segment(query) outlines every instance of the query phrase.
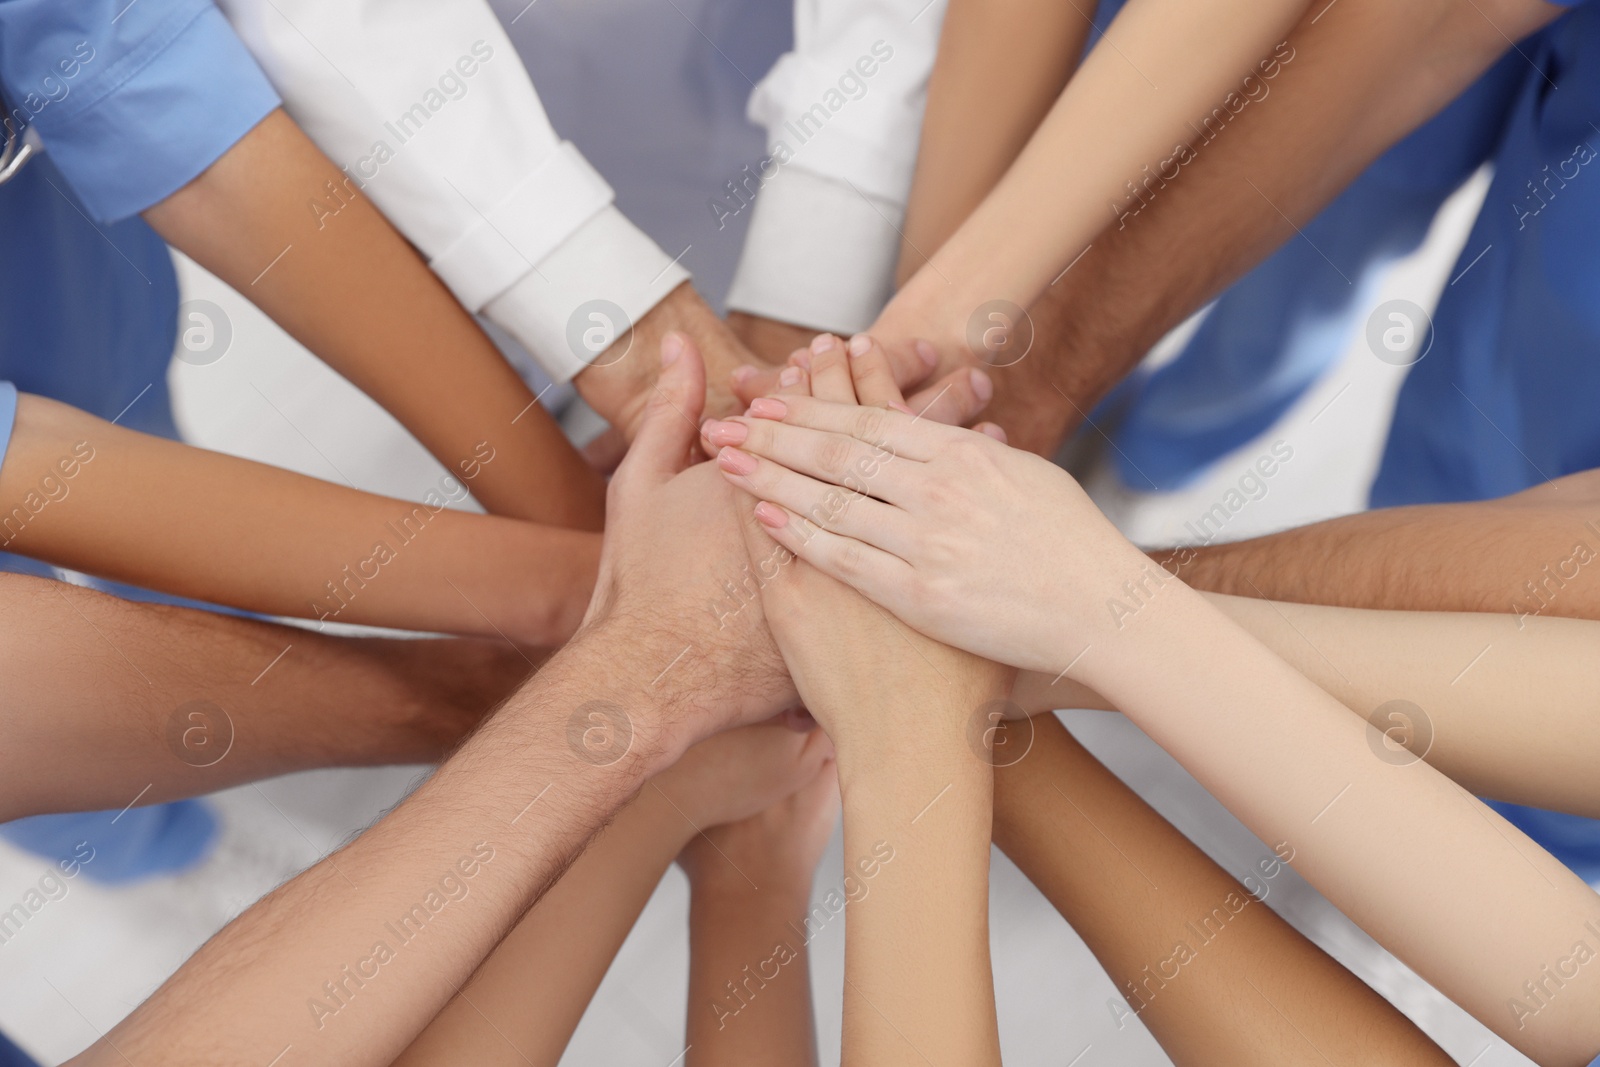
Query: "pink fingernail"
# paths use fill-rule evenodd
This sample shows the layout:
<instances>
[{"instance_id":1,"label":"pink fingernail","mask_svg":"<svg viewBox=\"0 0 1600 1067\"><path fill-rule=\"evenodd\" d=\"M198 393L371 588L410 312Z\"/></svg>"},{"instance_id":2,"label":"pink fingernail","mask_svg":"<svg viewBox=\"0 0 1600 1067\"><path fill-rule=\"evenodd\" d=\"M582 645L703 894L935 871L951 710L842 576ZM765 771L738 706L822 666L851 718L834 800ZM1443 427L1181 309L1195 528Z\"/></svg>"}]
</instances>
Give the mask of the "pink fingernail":
<instances>
[{"instance_id":1,"label":"pink fingernail","mask_svg":"<svg viewBox=\"0 0 1600 1067\"><path fill-rule=\"evenodd\" d=\"M762 397L754 400L750 404L749 414L754 417L776 420L780 420L786 417L788 413L787 406L780 399Z\"/></svg>"},{"instance_id":2,"label":"pink fingernail","mask_svg":"<svg viewBox=\"0 0 1600 1067\"><path fill-rule=\"evenodd\" d=\"M837 344L837 340L832 334L820 334L810 344L810 351L815 354L822 354L832 349Z\"/></svg>"},{"instance_id":3,"label":"pink fingernail","mask_svg":"<svg viewBox=\"0 0 1600 1067\"><path fill-rule=\"evenodd\" d=\"M970 382L973 390L980 402L987 404L992 399L994 392L993 383L986 374L977 368L972 368L969 373Z\"/></svg>"},{"instance_id":4,"label":"pink fingernail","mask_svg":"<svg viewBox=\"0 0 1600 1067\"><path fill-rule=\"evenodd\" d=\"M811 369L811 353L809 349L800 349L792 353L789 361L794 365L806 370Z\"/></svg>"},{"instance_id":5,"label":"pink fingernail","mask_svg":"<svg viewBox=\"0 0 1600 1067\"><path fill-rule=\"evenodd\" d=\"M730 447L723 447L718 454L718 462L720 467L730 473L741 476L750 474L755 470L757 465L755 459L747 454Z\"/></svg>"},{"instance_id":6,"label":"pink fingernail","mask_svg":"<svg viewBox=\"0 0 1600 1067\"><path fill-rule=\"evenodd\" d=\"M858 358L866 354L871 348L873 344L872 338L865 334L858 334L849 341L848 351L853 358Z\"/></svg>"},{"instance_id":7,"label":"pink fingernail","mask_svg":"<svg viewBox=\"0 0 1600 1067\"><path fill-rule=\"evenodd\" d=\"M799 384L802 379L803 371L797 367L787 367L779 374L779 385L782 387L792 387Z\"/></svg>"},{"instance_id":8,"label":"pink fingernail","mask_svg":"<svg viewBox=\"0 0 1600 1067\"><path fill-rule=\"evenodd\" d=\"M755 506L754 513L758 521L769 528L780 529L788 524L788 515L783 509L763 500Z\"/></svg>"},{"instance_id":9,"label":"pink fingernail","mask_svg":"<svg viewBox=\"0 0 1600 1067\"><path fill-rule=\"evenodd\" d=\"M937 365L938 361L938 353L936 348L932 343L925 340L917 340L914 346L917 354L929 369Z\"/></svg>"},{"instance_id":10,"label":"pink fingernail","mask_svg":"<svg viewBox=\"0 0 1600 1067\"><path fill-rule=\"evenodd\" d=\"M713 444L719 446L729 446L742 444L748 438L748 428L743 424L735 422L714 420L706 423L703 429L706 438Z\"/></svg>"},{"instance_id":11,"label":"pink fingernail","mask_svg":"<svg viewBox=\"0 0 1600 1067\"><path fill-rule=\"evenodd\" d=\"M753 377L758 373L757 368L750 365L741 365L733 370L731 376L732 380L736 383L741 384Z\"/></svg>"},{"instance_id":12,"label":"pink fingernail","mask_svg":"<svg viewBox=\"0 0 1600 1067\"><path fill-rule=\"evenodd\" d=\"M662 368L669 367L675 363L682 354L684 347L684 342L682 336L675 332L670 332L662 339L660 354Z\"/></svg>"},{"instance_id":13,"label":"pink fingernail","mask_svg":"<svg viewBox=\"0 0 1600 1067\"><path fill-rule=\"evenodd\" d=\"M887 406L894 410L910 415L915 415L915 412L906 404L900 401L890 401Z\"/></svg>"}]
</instances>

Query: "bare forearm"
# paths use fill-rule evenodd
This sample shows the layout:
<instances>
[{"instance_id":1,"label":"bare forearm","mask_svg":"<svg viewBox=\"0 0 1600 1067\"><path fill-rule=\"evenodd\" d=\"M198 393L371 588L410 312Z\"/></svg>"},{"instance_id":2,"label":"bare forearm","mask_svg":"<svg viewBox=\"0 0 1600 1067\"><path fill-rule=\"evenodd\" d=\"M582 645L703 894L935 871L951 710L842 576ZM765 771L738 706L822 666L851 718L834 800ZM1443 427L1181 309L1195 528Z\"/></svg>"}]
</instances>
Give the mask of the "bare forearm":
<instances>
[{"instance_id":1,"label":"bare forearm","mask_svg":"<svg viewBox=\"0 0 1600 1067\"><path fill-rule=\"evenodd\" d=\"M1600 619L1600 569L1588 566L1600 553L1600 504L1517 503L1515 497L1501 501L1392 508L1347 516L1246 541L1188 549L1156 550L1150 556L1194 586L1221 593L1283 601L1393 610L1485 612Z\"/></svg>"},{"instance_id":2,"label":"bare forearm","mask_svg":"<svg viewBox=\"0 0 1600 1067\"><path fill-rule=\"evenodd\" d=\"M557 646L575 631L591 591L601 540L597 534L448 509L442 492L418 504L367 494L275 468L122 429L55 402L26 395L19 404L16 427L0 480L0 547L72 568L177 594L271 614L514 639L532 645Z\"/></svg>"},{"instance_id":3,"label":"bare forearm","mask_svg":"<svg viewBox=\"0 0 1600 1067\"><path fill-rule=\"evenodd\" d=\"M256 779L313 767L425 762L440 758L532 669L522 654L499 643L452 640L345 639L190 609L133 603L63 583L6 574L0 577L0 615L30 620L28 626L9 627L0 646L0 669L8 681L0 701L9 729L0 772L0 821L43 812L113 808L205 793ZM74 752L72 776L53 772L62 751Z\"/></svg>"},{"instance_id":4,"label":"bare forearm","mask_svg":"<svg viewBox=\"0 0 1600 1067\"><path fill-rule=\"evenodd\" d=\"M1281 857L1265 861L1242 885L1229 876L1082 748L1052 714L1035 718L1026 758L996 771L994 840L1044 893L1100 960L1126 1003L1111 1005L1119 1021L1137 1015L1178 1065L1320 1062L1319 1054L1339 1063L1448 1065L1452 1061L1393 1007L1282 921L1263 904L1284 864ZM1007 728L1027 737L1027 723Z\"/></svg>"},{"instance_id":5,"label":"bare forearm","mask_svg":"<svg viewBox=\"0 0 1600 1067\"><path fill-rule=\"evenodd\" d=\"M603 486L482 331L411 248L343 172L339 171L281 110L275 111L190 184L144 213L146 219L161 235L258 305L298 340L396 416L454 474L460 474L480 441L489 441L500 457L472 486L473 493L492 513L595 530L603 519Z\"/></svg>"},{"instance_id":6,"label":"bare forearm","mask_svg":"<svg viewBox=\"0 0 1600 1067\"><path fill-rule=\"evenodd\" d=\"M1400 767L1423 758L1474 794L1600 818L1600 795L1594 788L1591 754L1600 746L1600 622L1452 612L1358 610L1218 596L1209 599L1279 656L1369 722L1368 739L1376 756Z\"/></svg>"},{"instance_id":7,"label":"bare forearm","mask_svg":"<svg viewBox=\"0 0 1600 1067\"><path fill-rule=\"evenodd\" d=\"M955 231L1000 179L1056 100L1076 65L1092 24L1075 6L1024 0L1007 0L1001 4L956 0L947 7L937 60L929 81L928 96L896 278L903 285Z\"/></svg>"},{"instance_id":8,"label":"bare forearm","mask_svg":"<svg viewBox=\"0 0 1600 1067\"><path fill-rule=\"evenodd\" d=\"M811 1006L807 942L815 926L807 916L809 885L753 886L738 880L735 876L693 885L690 912L690 964L686 1063L691 1067L728 1067L759 1062L774 1067L812 1067L817 1061Z\"/></svg>"},{"instance_id":9,"label":"bare forearm","mask_svg":"<svg viewBox=\"0 0 1600 1067\"><path fill-rule=\"evenodd\" d=\"M1600 1002L1600 985L1571 986L1569 1003L1550 1006L1526 1026L1508 1006L1552 954L1564 953L1587 924L1600 924L1600 901L1583 882L1470 795L1424 762L1398 768L1374 755L1363 723L1180 584L1165 588L1126 630L1127 639L1096 646L1083 662L1084 680L1115 702L1263 839L1293 848L1296 868L1373 937L1520 1050L1540 1062L1583 1063L1600 1041L1594 1006Z\"/></svg>"},{"instance_id":10,"label":"bare forearm","mask_svg":"<svg viewBox=\"0 0 1600 1067\"><path fill-rule=\"evenodd\" d=\"M596 411L630 437L646 404L654 397L661 341L666 334L675 330L693 339L706 361L707 401L706 416L721 417L741 409L734 401L729 382L733 369L751 360L750 354L726 323L719 319L689 282L682 283L623 334L590 367L578 373L573 384Z\"/></svg>"},{"instance_id":11,"label":"bare forearm","mask_svg":"<svg viewBox=\"0 0 1600 1067\"><path fill-rule=\"evenodd\" d=\"M500 944L395 1064L400 1065L470 1065L486 1067L555 1067L613 959L667 868L694 830L648 786L600 835Z\"/></svg>"},{"instance_id":12,"label":"bare forearm","mask_svg":"<svg viewBox=\"0 0 1600 1067\"><path fill-rule=\"evenodd\" d=\"M1391 4L1378 0L1343 0L1333 7L1317 2L1287 37L1294 54L1270 83L1270 96L1244 109L1215 140L1204 143L1176 181L1166 183L1136 216L1099 232L1090 251L1030 309L1053 382L1077 407L1065 410L1058 434L1075 424L1160 338L1295 233L1383 151L1437 112L1492 64L1508 45L1560 11L1552 5L1506 0L1486 5L1437 2Z\"/></svg>"},{"instance_id":13,"label":"bare forearm","mask_svg":"<svg viewBox=\"0 0 1600 1067\"><path fill-rule=\"evenodd\" d=\"M595 698L635 702L630 684L609 687L606 662L572 647L554 661L415 793L360 838L268 896L218 934L128 1019L74 1062L193 1064L272 1061L290 1045L299 1063L377 1067L391 1062L469 977L477 965L652 768L660 741L646 736L620 761L603 768L581 758L566 740L567 721L574 707Z\"/></svg>"},{"instance_id":14,"label":"bare forearm","mask_svg":"<svg viewBox=\"0 0 1600 1067\"><path fill-rule=\"evenodd\" d=\"M988 950L987 901L989 839L992 831L992 770L961 739L936 737L929 733L919 736L916 763L885 760L883 751L871 753L878 765L856 772L852 755L841 743L839 768L844 808L844 844L846 864L871 863L867 895L848 906L843 1064L922 1064L935 1048L952 1064L999 1064L999 1051Z\"/></svg>"}]
</instances>

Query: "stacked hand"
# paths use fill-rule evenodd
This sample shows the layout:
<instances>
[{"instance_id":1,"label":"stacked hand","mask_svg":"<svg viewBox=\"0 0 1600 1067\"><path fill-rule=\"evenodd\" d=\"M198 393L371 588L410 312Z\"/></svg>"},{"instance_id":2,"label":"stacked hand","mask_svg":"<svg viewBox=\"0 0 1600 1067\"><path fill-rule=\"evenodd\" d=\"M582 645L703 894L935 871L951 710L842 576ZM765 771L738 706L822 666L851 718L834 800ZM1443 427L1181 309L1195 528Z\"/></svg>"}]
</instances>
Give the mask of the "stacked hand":
<instances>
[{"instance_id":1,"label":"stacked hand","mask_svg":"<svg viewBox=\"0 0 1600 1067\"><path fill-rule=\"evenodd\" d=\"M813 395L783 395L754 401L749 415L707 426L706 437L725 446L718 463L730 483L762 500L753 513L774 541L826 574L850 585L933 638L1014 666L1057 673L1094 642L1112 640L1169 580L1117 532L1069 475L1037 456L1007 447L995 427L985 424L976 432L942 425L884 406L859 407L813 378ZM887 358L872 371L871 389L893 389ZM1040 513L1060 517L1050 524L1034 521ZM787 661L792 654L780 630L779 641Z\"/></svg>"},{"instance_id":2,"label":"stacked hand","mask_svg":"<svg viewBox=\"0 0 1600 1067\"><path fill-rule=\"evenodd\" d=\"M1009 673L975 656L952 649L895 620L876 605L828 576L828 570L789 559L787 552L811 552L798 527L789 531L772 504L747 506L746 542L752 561L778 561L765 569L777 572L761 591L768 621L803 701L839 746L841 760L849 764L869 740L881 741L886 727L937 731L942 724L917 720L923 709L952 709L952 714L967 715L1006 690ZM906 410L885 352L870 337L856 337L848 346L826 334L811 344L808 368L786 368L777 397L755 400L751 417L707 423L702 432L708 448L718 449L718 464L732 484L760 491L760 459L744 449L752 432L764 432L789 404L821 403L865 420ZM823 525L851 524L901 460L893 452L868 445L835 455L837 480L804 506ZM986 433L1002 437L998 428L984 423ZM894 722L898 710L907 711L909 718Z\"/></svg>"}]
</instances>

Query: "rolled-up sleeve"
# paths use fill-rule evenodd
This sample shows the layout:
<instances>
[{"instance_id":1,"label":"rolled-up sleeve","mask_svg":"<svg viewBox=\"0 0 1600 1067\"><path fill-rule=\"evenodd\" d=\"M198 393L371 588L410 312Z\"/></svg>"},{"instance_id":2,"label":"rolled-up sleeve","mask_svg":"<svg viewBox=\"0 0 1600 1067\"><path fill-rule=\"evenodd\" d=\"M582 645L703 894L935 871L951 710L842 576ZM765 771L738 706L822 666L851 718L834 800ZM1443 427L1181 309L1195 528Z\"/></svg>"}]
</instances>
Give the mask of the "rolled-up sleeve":
<instances>
[{"instance_id":1,"label":"rolled-up sleeve","mask_svg":"<svg viewBox=\"0 0 1600 1067\"><path fill-rule=\"evenodd\" d=\"M743 252L727 302L731 308L802 325L848 333L868 327L892 293L895 262L914 169L928 79L935 58L944 0L797 0L794 50L782 57L758 85L749 102L748 117L768 130L768 155Z\"/></svg>"},{"instance_id":2,"label":"rolled-up sleeve","mask_svg":"<svg viewBox=\"0 0 1600 1067\"><path fill-rule=\"evenodd\" d=\"M689 275L616 210L612 188L575 148L555 133L519 58L490 6L481 0L223 0L222 7L283 98L288 112L426 257L434 271L470 311L484 313L512 333L556 381L567 381L598 354L572 342L569 321L594 301L609 301L635 322Z\"/></svg>"},{"instance_id":3,"label":"rolled-up sleeve","mask_svg":"<svg viewBox=\"0 0 1600 1067\"><path fill-rule=\"evenodd\" d=\"M116 222L158 203L200 174L279 104L265 76L211 0L0 0L0 76L11 118L35 129L61 172L90 213L101 222Z\"/></svg>"}]
</instances>

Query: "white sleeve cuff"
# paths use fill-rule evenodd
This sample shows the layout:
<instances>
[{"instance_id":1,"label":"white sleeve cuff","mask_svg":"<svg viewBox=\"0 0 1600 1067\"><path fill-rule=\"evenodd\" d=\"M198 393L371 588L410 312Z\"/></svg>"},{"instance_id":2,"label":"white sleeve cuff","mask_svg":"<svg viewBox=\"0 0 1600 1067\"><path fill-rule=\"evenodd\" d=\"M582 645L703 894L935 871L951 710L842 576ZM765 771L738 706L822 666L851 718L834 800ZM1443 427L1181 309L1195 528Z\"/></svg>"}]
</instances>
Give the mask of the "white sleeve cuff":
<instances>
[{"instance_id":1,"label":"white sleeve cuff","mask_svg":"<svg viewBox=\"0 0 1600 1067\"><path fill-rule=\"evenodd\" d=\"M564 143L498 203L479 211L475 223L431 261L430 266L467 308L475 312L575 236L592 217L610 205L615 195L610 186L569 141Z\"/></svg>"},{"instance_id":2,"label":"white sleeve cuff","mask_svg":"<svg viewBox=\"0 0 1600 1067\"><path fill-rule=\"evenodd\" d=\"M756 198L740 261L726 301L729 309L847 336L870 327L892 294L905 205L859 192L847 184L791 166L763 185Z\"/></svg>"},{"instance_id":3,"label":"white sleeve cuff","mask_svg":"<svg viewBox=\"0 0 1600 1067\"><path fill-rule=\"evenodd\" d=\"M485 315L516 338L555 382L564 384L590 365L618 338L690 275L609 203L535 261L525 264L521 277L511 287L480 306Z\"/></svg>"}]
</instances>

